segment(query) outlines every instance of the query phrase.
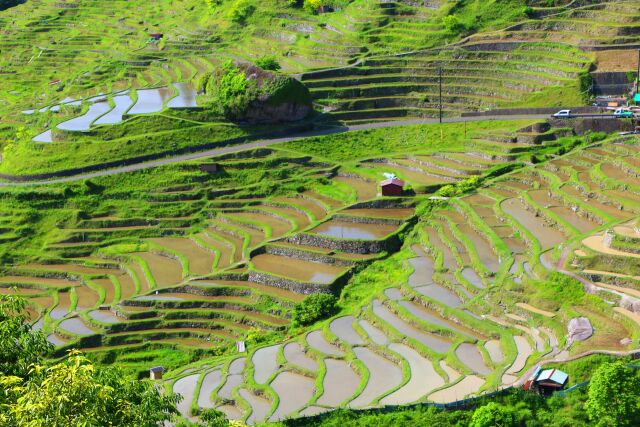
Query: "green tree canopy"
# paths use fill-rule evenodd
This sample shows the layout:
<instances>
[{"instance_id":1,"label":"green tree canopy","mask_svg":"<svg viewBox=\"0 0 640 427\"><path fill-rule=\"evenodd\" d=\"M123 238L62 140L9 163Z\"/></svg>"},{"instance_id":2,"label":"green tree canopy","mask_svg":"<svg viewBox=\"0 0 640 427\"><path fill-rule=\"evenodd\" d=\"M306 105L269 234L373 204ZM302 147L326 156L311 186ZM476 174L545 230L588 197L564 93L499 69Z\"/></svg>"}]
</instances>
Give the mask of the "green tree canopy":
<instances>
[{"instance_id":1,"label":"green tree canopy","mask_svg":"<svg viewBox=\"0 0 640 427\"><path fill-rule=\"evenodd\" d=\"M589 418L598 426L616 427L637 426L640 419L640 379L636 371L625 366L622 362L606 363L598 368L592 378L589 386L588 399L585 405Z\"/></svg>"},{"instance_id":2,"label":"green tree canopy","mask_svg":"<svg viewBox=\"0 0 640 427\"><path fill-rule=\"evenodd\" d=\"M42 355L51 349L51 345L46 340L45 336L40 332L33 331L26 316L25 311L27 302L23 297L11 295L0 295L0 376L10 376L27 377L31 365L40 361Z\"/></svg>"},{"instance_id":3,"label":"green tree canopy","mask_svg":"<svg viewBox=\"0 0 640 427\"><path fill-rule=\"evenodd\" d=\"M177 412L176 405L179 397L172 395L166 396L148 380L140 381L125 374L122 370L115 368L96 368L90 361L77 351L70 353L68 357L53 365L47 365L42 358L43 353L49 350L50 346L41 332L32 330L25 314L26 300L19 296L0 295L0 426L33 427L99 426L156 427L164 422L172 419Z\"/></svg>"},{"instance_id":4,"label":"green tree canopy","mask_svg":"<svg viewBox=\"0 0 640 427\"><path fill-rule=\"evenodd\" d=\"M83 356L77 352L72 352L65 360L52 366L34 365L29 380L14 376L0 377L0 389L5 390L0 399L0 425L9 425L19 427L113 426L142 427L157 427L160 423L171 419L177 412L175 405L178 400L176 396L165 396L150 381L141 381L125 375L118 369L97 369Z\"/></svg>"},{"instance_id":5,"label":"green tree canopy","mask_svg":"<svg viewBox=\"0 0 640 427\"><path fill-rule=\"evenodd\" d=\"M311 295L295 306L292 316L292 324L295 326L300 326L312 324L318 320L328 317L335 313L337 300L336 297L330 294L320 293Z\"/></svg>"},{"instance_id":6,"label":"green tree canopy","mask_svg":"<svg viewBox=\"0 0 640 427\"><path fill-rule=\"evenodd\" d=\"M491 402L476 409L473 415L470 423L470 427L509 427L518 426L514 412L511 408L500 405L494 402Z\"/></svg>"}]
</instances>

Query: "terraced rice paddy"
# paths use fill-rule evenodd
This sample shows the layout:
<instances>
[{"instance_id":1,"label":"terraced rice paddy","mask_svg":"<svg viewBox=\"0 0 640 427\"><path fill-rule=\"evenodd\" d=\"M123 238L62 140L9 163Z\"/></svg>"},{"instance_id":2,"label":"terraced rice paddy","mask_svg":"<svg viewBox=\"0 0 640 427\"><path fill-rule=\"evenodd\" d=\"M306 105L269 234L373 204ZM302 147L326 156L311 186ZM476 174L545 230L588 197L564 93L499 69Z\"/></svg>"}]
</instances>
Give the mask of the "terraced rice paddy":
<instances>
[{"instance_id":1,"label":"terraced rice paddy","mask_svg":"<svg viewBox=\"0 0 640 427\"><path fill-rule=\"evenodd\" d=\"M190 185L166 187L162 182L152 191L145 190L135 210L109 208L96 215L85 215L74 224L65 226L47 247L51 254L46 262L13 266L0 279L3 289L14 286L32 301L31 315L34 323L49 334L52 342L64 348L76 346L95 352L127 350L128 346L153 345L157 348L201 349L207 351L226 346L244 338L253 327L278 334L288 326L292 307L315 287L328 288L360 262L367 262L378 254L363 255L347 251L336 252L321 246L292 244L287 242L324 221L338 221L336 212L349 205L322 193L321 188L287 196L236 198L234 189L221 197L208 195L210 182L201 178L217 178L199 170L198 164L178 168ZM235 174L243 174L238 161L267 159L287 171L291 157L269 150L221 158L219 165L228 172L219 180L232 187ZM413 203L387 208L359 207L343 215L362 221L380 221L384 218L408 218L414 213ZM303 175L327 167L304 158L298 161L296 171ZM369 226L377 232L372 241L394 234L399 228L399 220L393 225ZM290 356L305 369L317 368L313 359L295 353ZM256 369L256 382L267 381L275 366L271 365L265 372ZM113 193L104 195L105 206L122 197L115 188ZM264 409L260 396L246 395L253 403ZM184 195L195 191L199 196L182 201ZM347 222L358 227L361 222ZM328 244L337 239L329 237Z\"/></svg>"},{"instance_id":2,"label":"terraced rice paddy","mask_svg":"<svg viewBox=\"0 0 640 427\"><path fill-rule=\"evenodd\" d=\"M563 352L563 357L583 351L584 344L567 344L563 336L568 319L548 302L529 300L520 292L507 293L511 302L505 309L488 308L473 303L474 296L485 294L500 281L531 285L533 274L542 275L544 270L562 268L548 250L549 259L542 263L539 258L541 251L555 248L561 243L578 251L565 251L580 260L580 266L593 268L579 273L600 291L618 294L619 305L612 313L617 325L624 325L622 334L631 334L637 325L633 302L638 292L623 282L636 280L630 275L603 265L628 265L606 257L634 260L633 246L638 239L635 209L620 209L615 217L599 211L587 202L592 198L602 200L605 186L592 187L580 197L562 191L573 182L554 178L553 168L544 165L524 169L486 185L473 195L453 200L432 212L432 221L417 228L419 239L409 247L411 254L400 257L411 272L400 287L388 287L373 297L360 313L338 316L327 322L326 326L282 344L285 364L276 366L275 346L258 349L253 353L255 382L288 402L259 415L271 419L314 413L340 406L361 407L422 401L449 402L517 382L534 362ZM592 344L602 349L620 349L611 336L604 316L592 316L591 320L603 329L595 334ZM572 179L578 176L571 169L580 156L590 155L593 147L565 156L561 172ZM599 162L619 162L616 151L626 147L623 142L613 142ZM616 187L609 176L592 174L593 179L607 179L607 188ZM375 213L370 218L393 218L394 212ZM300 388L302 392L294 397L287 393L287 386ZM352 208L341 212L355 216L366 213ZM604 224L610 224L606 247L602 230ZM256 405L255 396L245 395L249 406ZM404 375L401 366L408 366L409 377ZM322 362L326 366L324 371L317 370ZM318 394L320 384L324 392ZM576 182L574 188L583 188Z\"/></svg>"},{"instance_id":3,"label":"terraced rice paddy","mask_svg":"<svg viewBox=\"0 0 640 427\"><path fill-rule=\"evenodd\" d=\"M583 148L571 129L520 123L433 129L417 125L389 141L373 130L332 138L261 148L75 183L7 189L0 208L1 294L16 293L29 299L29 319L56 348L55 356L74 346L140 373L154 363L168 364L167 388L185 397L178 408L184 417L195 417L195 408L214 408L250 424L321 413L337 408L359 408L427 402L447 403L517 384L535 364L592 350L629 351L640 326L640 224L640 151L637 138L614 138ZM196 81L217 68L222 57L257 58L246 52L274 53L286 71L297 71L331 126L437 116L440 103L447 118L502 107L584 101L580 81L595 58L589 50L614 47L625 52L638 43L638 12L632 2L572 2L552 8L533 6L527 19L511 27L475 34L458 43L438 19L439 2L355 2L334 13L311 15L296 7L251 18L232 39L215 12L207 25L202 2L185 2L189 17L181 21L162 18L163 26L139 16L161 16L171 1L149 2L137 9L117 0L118 17L93 2L55 3L45 0L12 9L1 21L2 88L12 125L2 136L16 134L17 153L39 153L53 170L70 160L52 154L76 152L89 165L99 153L112 161L170 150L187 152L201 145L242 138L264 129L233 125L199 107ZM291 327L293 308L310 293L343 291L337 315L308 327ZM586 316L594 326L594 335L585 342L569 342L566 329L571 316ZM381 197L379 183L385 174L393 174L407 183L403 197ZM595 309L582 289L608 303ZM558 271L578 282L558 284ZM248 345L245 354L235 354L238 340ZM163 33L162 41L148 40L150 31ZM27 124L26 138L13 131ZM62 62L69 77L58 74Z\"/></svg>"}]
</instances>

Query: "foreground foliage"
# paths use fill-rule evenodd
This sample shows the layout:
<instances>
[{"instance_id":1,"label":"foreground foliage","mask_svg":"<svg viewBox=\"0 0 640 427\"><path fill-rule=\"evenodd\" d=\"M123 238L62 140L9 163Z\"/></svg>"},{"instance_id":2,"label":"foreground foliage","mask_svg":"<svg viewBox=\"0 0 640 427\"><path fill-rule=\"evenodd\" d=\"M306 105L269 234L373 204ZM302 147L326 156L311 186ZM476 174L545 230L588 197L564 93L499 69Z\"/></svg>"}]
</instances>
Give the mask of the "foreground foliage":
<instances>
[{"instance_id":1,"label":"foreground foliage","mask_svg":"<svg viewBox=\"0 0 640 427\"><path fill-rule=\"evenodd\" d=\"M58 363L48 364L41 354L48 346L41 333L32 331L24 322L25 318L22 310L25 303L22 298L13 296L0 296L0 329L2 336L0 343L0 355L2 366L0 374L0 425L7 426L51 427L84 426L120 426L151 427L172 419L177 412L175 405L180 398L165 395L149 381L141 381L125 375L119 368L99 368L92 365L88 359L75 350ZM15 357L16 350L25 354L21 357ZM12 369L9 360L17 360ZM25 363L31 364L25 369Z\"/></svg>"},{"instance_id":2,"label":"foreground foliage","mask_svg":"<svg viewBox=\"0 0 640 427\"><path fill-rule=\"evenodd\" d=\"M603 365L596 371L591 381L588 394L589 398L585 406L591 421L598 426L620 426L620 427L637 425L640 419L640 378L633 371L620 362Z\"/></svg>"}]
</instances>

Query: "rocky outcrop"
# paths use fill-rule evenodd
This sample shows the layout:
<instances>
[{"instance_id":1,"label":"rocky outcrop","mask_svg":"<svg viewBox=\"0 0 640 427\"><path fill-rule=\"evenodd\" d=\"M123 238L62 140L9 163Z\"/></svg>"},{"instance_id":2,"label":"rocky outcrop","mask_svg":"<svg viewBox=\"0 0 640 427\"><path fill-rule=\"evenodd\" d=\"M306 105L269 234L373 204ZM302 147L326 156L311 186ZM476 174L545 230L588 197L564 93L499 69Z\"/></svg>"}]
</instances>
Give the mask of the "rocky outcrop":
<instances>
[{"instance_id":1,"label":"rocky outcrop","mask_svg":"<svg viewBox=\"0 0 640 427\"><path fill-rule=\"evenodd\" d=\"M253 66L249 66L244 70L248 81L255 81L257 85L257 97L250 102L244 114L238 119L251 123L260 123L264 124L296 121L306 118L312 111L312 100L308 89L299 81L291 77L263 70Z\"/></svg>"},{"instance_id":2,"label":"rocky outcrop","mask_svg":"<svg viewBox=\"0 0 640 427\"><path fill-rule=\"evenodd\" d=\"M268 71L249 63L227 61L214 72L203 76L198 86L201 91L214 111L224 115L227 119L237 122L256 124L270 124L297 121L305 118L312 112L313 108L312 98L308 89L304 84L292 77L272 71Z\"/></svg>"},{"instance_id":3,"label":"rocky outcrop","mask_svg":"<svg viewBox=\"0 0 640 427\"><path fill-rule=\"evenodd\" d=\"M568 326L569 340L570 342L579 341L584 341L591 337L593 333L593 328L588 318L584 317L578 317L570 320Z\"/></svg>"},{"instance_id":4,"label":"rocky outcrop","mask_svg":"<svg viewBox=\"0 0 640 427\"><path fill-rule=\"evenodd\" d=\"M301 120L305 118L312 112L312 105L293 102L285 102L278 104L269 104L268 99L264 100L259 99L250 103L245 115L242 119L250 123L259 123L263 124L289 122Z\"/></svg>"}]
</instances>

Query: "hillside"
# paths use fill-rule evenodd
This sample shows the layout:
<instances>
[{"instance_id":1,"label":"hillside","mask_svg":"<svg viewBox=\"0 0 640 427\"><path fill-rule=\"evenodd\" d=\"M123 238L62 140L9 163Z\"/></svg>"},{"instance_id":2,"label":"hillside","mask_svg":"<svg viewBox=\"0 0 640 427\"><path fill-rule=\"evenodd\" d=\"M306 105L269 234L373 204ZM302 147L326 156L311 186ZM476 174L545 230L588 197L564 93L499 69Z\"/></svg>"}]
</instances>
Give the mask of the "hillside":
<instances>
[{"instance_id":1,"label":"hillside","mask_svg":"<svg viewBox=\"0 0 640 427\"><path fill-rule=\"evenodd\" d=\"M162 390L185 397L176 407L186 423L210 408L248 424L275 423L346 409L417 406L455 407L462 400L520 387L539 365L569 370L569 386L580 384L605 360L638 354L640 338L640 137L631 133L638 120L606 116L549 119L548 111L565 106L586 112L594 99L593 73L613 72L631 88L640 44L640 1L526 0L335 0L326 2L273 0L148 1L28 0L0 11L0 149L0 294L27 297L29 322L56 348L48 356L55 361L77 348L99 367L115 365L142 379L157 364L166 368ZM402 193L382 197L381 181L392 176L403 181ZM575 332L575 322L590 325L584 336Z\"/></svg>"}]
</instances>

